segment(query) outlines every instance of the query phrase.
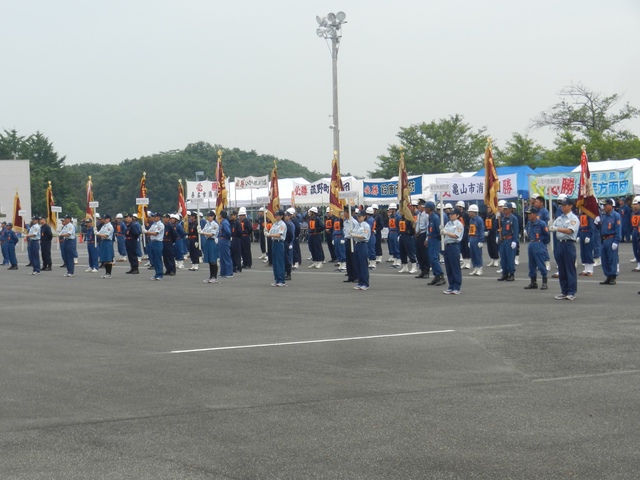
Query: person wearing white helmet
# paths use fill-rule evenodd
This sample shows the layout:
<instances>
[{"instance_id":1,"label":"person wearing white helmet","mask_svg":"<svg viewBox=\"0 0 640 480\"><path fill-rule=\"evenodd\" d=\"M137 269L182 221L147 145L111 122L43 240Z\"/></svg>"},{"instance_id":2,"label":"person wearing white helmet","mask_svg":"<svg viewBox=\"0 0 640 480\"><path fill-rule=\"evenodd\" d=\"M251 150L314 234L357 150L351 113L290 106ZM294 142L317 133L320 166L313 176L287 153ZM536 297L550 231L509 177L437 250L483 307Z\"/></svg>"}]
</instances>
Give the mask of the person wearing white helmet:
<instances>
[{"instance_id":1,"label":"person wearing white helmet","mask_svg":"<svg viewBox=\"0 0 640 480\"><path fill-rule=\"evenodd\" d=\"M459 221L463 224L464 228L464 235L462 240L460 243L462 268L467 269L471 269L471 256L469 244L469 223L470 219L468 214L466 210L466 206L464 201L456 201L455 209L459 212Z\"/></svg>"},{"instance_id":2,"label":"person wearing white helmet","mask_svg":"<svg viewBox=\"0 0 640 480\"><path fill-rule=\"evenodd\" d=\"M346 272L346 251L344 234L343 229L343 222L344 212L340 212L340 217L333 215L332 235L332 239L338 268L337 271L342 272Z\"/></svg>"},{"instance_id":3,"label":"person wearing white helmet","mask_svg":"<svg viewBox=\"0 0 640 480\"><path fill-rule=\"evenodd\" d=\"M605 201L604 211L593 221L597 224L600 224L600 232L602 240L601 256L603 273L606 275L606 279L599 284L604 285L615 285L619 267L618 248L621 238L621 221L620 216L614 209L615 201L610 198Z\"/></svg>"},{"instance_id":4,"label":"person wearing white helmet","mask_svg":"<svg viewBox=\"0 0 640 480\"><path fill-rule=\"evenodd\" d=\"M217 262L219 257L218 241L219 242L220 227L215 218L215 210L210 210L207 215L207 221L204 227L200 229L200 233L205 239L202 248L206 261L209 266L209 277L203 281L204 283L213 284L219 283L218 276L218 266Z\"/></svg>"},{"instance_id":5,"label":"person wearing white helmet","mask_svg":"<svg viewBox=\"0 0 640 480\"><path fill-rule=\"evenodd\" d=\"M580 212L579 221L578 240L580 248L580 259L581 263L584 267L584 271L579 274L581 276L593 276L594 260L594 250L593 245L594 239L599 233L593 220L590 216L583 212Z\"/></svg>"},{"instance_id":6,"label":"person wearing white helmet","mask_svg":"<svg viewBox=\"0 0 640 480\"><path fill-rule=\"evenodd\" d=\"M430 263L427 248L427 236L429 224L429 216L425 209L426 201L423 199L419 199L416 213L417 215L415 228L416 230L416 258L418 267L421 272L414 278L422 279L429 278L430 274Z\"/></svg>"},{"instance_id":7,"label":"person wearing white helmet","mask_svg":"<svg viewBox=\"0 0 640 480\"><path fill-rule=\"evenodd\" d=\"M359 224L355 217L355 213L351 214L351 208L345 205L343 213L342 226L344 235L345 249L346 279L342 281L345 283L356 282L358 281L358 276L356 260L354 239L352 238L352 234L358 230Z\"/></svg>"},{"instance_id":8,"label":"person wearing white helmet","mask_svg":"<svg viewBox=\"0 0 640 480\"><path fill-rule=\"evenodd\" d=\"M118 253L118 257L117 262L122 262L127 260L125 243L124 238L126 227L124 223L124 218L122 213L118 213L112 223L114 230L115 241Z\"/></svg>"},{"instance_id":9,"label":"person wearing white helmet","mask_svg":"<svg viewBox=\"0 0 640 480\"><path fill-rule=\"evenodd\" d=\"M446 284L442 267L439 260L441 248L441 232L444 227L441 223L441 217L435 210L435 205L432 201L425 204L425 210L428 214L429 222L426 239L427 245L427 252L430 264L433 274L433 279L427 284L430 286L440 286ZM448 215L447 220L448 223Z\"/></svg>"},{"instance_id":10,"label":"person wearing white helmet","mask_svg":"<svg viewBox=\"0 0 640 480\"><path fill-rule=\"evenodd\" d=\"M459 209L453 209L449 215L449 221L442 231L444 247L444 256L448 282L448 288L443 293L449 295L459 295L461 290L462 278L460 259L460 243L464 235L464 227L458 218L460 214Z\"/></svg>"},{"instance_id":11,"label":"person wearing white helmet","mask_svg":"<svg viewBox=\"0 0 640 480\"><path fill-rule=\"evenodd\" d=\"M635 272L640 272L640 196L635 196L632 202L631 227L632 228L631 235L632 250L634 255L634 259L637 263L637 267L632 270Z\"/></svg>"},{"instance_id":12,"label":"person wearing white helmet","mask_svg":"<svg viewBox=\"0 0 640 480\"><path fill-rule=\"evenodd\" d=\"M387 240L389 252L389 258L386 262L392 262L391 268L400 268L399 239L399 222L401 217L397 211L397 206L395 203L391 203L388 208L388 221L387 219L388 235Z\"/></svg>"},{"instance_id":13,"label":"person wearing white helmet","mask_svg":"<svg viewBox=\"0 0 640 480\"><path fill-rule=\"evenodd\" d=\"M266 241L264 234L265 232L265 211L264 207L260 207L258 211L258 216L257 221L259 233L258 238L261 254L258 258L267 262Z\"/></svg>"},{"instance_id":14,"label":"person wearing white helmet","mask_svg":"<svg viewBox=\"0 0 640 480\"><path fill-rule=\"evenodd\" d=\"M251 221L247 216L246 207L240 207L238 214L242 233L241 242L241 250L242 264L243 268L252 268L251 242L253 234L253 226Z\"/></svg>"},{"instance_id":15,"label":"person wearing white helmet","mask_svg":"<svg viewBox=\"0 0 640 480\"><path fill-rule=\"evenodd\" d=\"M334 221L336 217L332 213L330 207L326 207L325 211L324 220L324 235L327 245L329 252L330 258L330 262L337 265L337 261L333 239L333 227Z\"/></svg>"},{"instance_id":16,"label":"person wearing white helmet","mask_svg":"<svg viewBox=\"0 0 640 480\"><path fill-rule=\"evenodd\" d=\"M376 247L375 226L374 209L370 206L365 209L366 221L369 225L371 233L368 240L367 244L368 252L368 269L376 269Z\"/></svg>"},{"instance_id":17,"label":"person wearing white helmet","mask_svg":"<svg viewBox=\"0 0 640 480\"><path fill-rule=\"evenodd\" d=\"M302 262L302 258L300 246L301 224L301 217L296 211L295 207L291 207L287 210L290 215L290 220L293 224L295 229L294 233L293 246L293 264L292 269L297 270Z\"/></svg>"},{"instance_id":18,"label":"person wearing white helmet","mask_svg":"<svg viewBox=\"0 0 640 480\"><path fill-rule=\"evenodd\" d=\"M312 262L308 268L314 268L319 269L323 267L323 263L325 259L324 252L322 245L322 234L324 230L324 226L322 220L318 214L318 209L315 207L311 207L308 212L308 243Z\"/></svg>"},{"instance_id":19,"label":"person wearing white helmet","mask_svg":"<svg viewBox=\"0 0 640 480\"><path fill-rule=\"evenodd\" d=\"M486 217L484 222L485 226L485 238L487 249L487 253L489 256L490 260L487 266L499 266L499 258L497 236L499 220L496 215L496 213L488 207Z\"/></svg>"},{"instance_id":20,"label":"person wearing white helmet","mask_svg":"<svg viewBox=\"0 0 640 480\"><path fill-rule=\"evenodd\" d=\"M371 235L370 226L366 219L366 211L361 210L357 214L359 224L357 228L350 233L355 243L355 262L358 280L358 284L353 288L356 290L364 291L368 290L370 286L369 281L368 261L369 253L368 242Z\"/></svg>"},{"instance_id":21,"label":"person wearing white helmet","mask_svg":"<svg viewBox=\"0 0 640 480\"><path fill-rule=\"evenodd\" d=\"M499 232L499 238L500 242L499 246L501 269L501 276L497 281L514 281L515 267L515 256L517 244L517 240L519 236L519 224L512 213L515 204L511 202L506 202L503 208L503 214L501 218Z\"/></svg>"},{"instance_id":22,"label":"person wearing white helmet","mask_svg":"<svg viewBox=\"0 0 640 480\"><path fill-rule=\"evenodd\" d=\"M190 271L199 271L200 259L202 252L201 248L205 246L200 244L198 231L200 228L197 211L189 212L189 216L186 235L187 245L191 264Z\"/></svg>"},{"instance_id":23,"label":"person wearing white helmet","mask_svg":"<svg viewBox=\"0 0 640 480\"><path fill-rule=\"evenodd\" d=\"M477 214L480 212L477 204L470 205L468 210L469 220L469 228L468 232L469 240L470 258L473 268L472 272L469 274L472 276L480 276L484 273L482 270L483 266L482 249L484 245L485 233L484 229L485 225L481 217Z\"/></svg>"},{"instance_id":24,"label":"person wearing white helmet","mask_svg":"<svg viewBox=\"0 0 640 480\"><path fill-rule=\"evenodd\" d=\"M231 237L230 250L233 266L233 273L242 273L242 226L236 211L232 209L229 212L229 221L231 229Z\"/></svg>"},{"instance_id":25,"label":"person wearing white helmet","mask_svg":"<svg viewBox=\"0 0 640 480\"><path fill-rule=\"evenodd\" d=\"M416 261L415 250L415 221L413 216L408 217L401 211L402 218L399 222L399 233L400 231L399 245L401 264L402 268L397 273L416 273L418 268L414 265Z\"/></svg>"}]
</instances>

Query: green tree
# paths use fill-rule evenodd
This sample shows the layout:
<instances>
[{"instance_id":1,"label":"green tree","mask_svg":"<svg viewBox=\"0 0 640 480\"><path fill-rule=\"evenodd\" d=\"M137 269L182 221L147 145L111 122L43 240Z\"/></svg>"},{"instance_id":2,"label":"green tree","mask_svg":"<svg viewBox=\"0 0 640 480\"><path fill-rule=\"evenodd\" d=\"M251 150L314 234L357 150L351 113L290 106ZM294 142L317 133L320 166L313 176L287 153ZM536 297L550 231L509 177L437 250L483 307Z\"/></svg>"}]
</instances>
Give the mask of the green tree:
<instances>
[{"instance_id":1,"label":"green tree","mask_svg":"<svg viewBox=\"0 0 640 480\"><path fill-rule=\"evenodd\" d=\"M526 165L535 168L543 163L545 152L544 148L526 135L516 133L512 133L512 138L506 142L506 146L504 149L495 147L495 158L498 165L511 166L522 166Z\"/></svg>"},{"instance_id":2,"label":"green tree","mask_svg":"<svg viewBox=\"0 0 640 480\"><path fill-rule=\"evenodd\" d=\"M398 174L398 164L401 147L405 152L405 164L409 175L451 172L473 171L482 167L482 158L486 143L485 127L474 132L469 124L465 123L463 116L457 114L445 119L403 127L397 135L400 140L400 145L391 145L388 149L388 154L379 156L377 164L378 169L368 173L373 177L389 178Z\"/></svg>"}]
</instances>

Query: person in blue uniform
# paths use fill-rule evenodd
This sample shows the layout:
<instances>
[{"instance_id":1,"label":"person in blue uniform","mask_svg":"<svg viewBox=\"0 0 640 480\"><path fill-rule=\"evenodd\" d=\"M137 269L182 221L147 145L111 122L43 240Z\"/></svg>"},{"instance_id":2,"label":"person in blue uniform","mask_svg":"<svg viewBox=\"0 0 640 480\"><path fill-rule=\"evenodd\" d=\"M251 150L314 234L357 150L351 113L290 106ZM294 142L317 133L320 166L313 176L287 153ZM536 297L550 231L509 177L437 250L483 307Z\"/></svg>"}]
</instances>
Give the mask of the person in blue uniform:
<instances>
[{"instance_id":1,"label":"person in blue uniform","mask_svg":"<svg viewBox=\"0 0 640 480\"><path fill-rule=\"evenodd\" d=\"M343 231L344 237L346 273L347 278L342 282L346 283L357 282L358 278L358 275L355 252L355 244L352 235L358 228L359 223L354 217L355 214L351 216L351 211L349 206L345 206L343 216Z\"/></svg>"},{"instance_id":2,"label":"person in blue uniform","mask_svg":"<svg viewBox=\"0 0 640 480\"><path fill-rule=\"evenodd\" d=\"M376 243L375 242L376 256L376 263L381 263L383 254L382 249L382 231L384 227L384 221L383 217L380 212L379 208L377 204L373 204L372 207L374 211L374 219L375 231L372 232L372 235L375 235Z\"/></svg>"},{"instance_id":3,"label":"person in blue uniform","mask_svg":"<svg viewBox=\"0 0 640 480\"><path fill-rule=\"evenodd\" d=\"M427 248L427 237L429 222L429 215L426 211L425 204L427 203L421 198L418 203L415 231L416 259L420 273L414 277L420 279L429 278L431 268Z\"/></svg>"},{"instance_id":4,"label":"person in blue uniform","mask_svg":"<svg viewBox=\"0 0 640 480\"><path fill-rule=\"evenodd\" d=\"M108 214L104 214L101 219L102 225L100 229L96 234L99 239L100 237L99 251L100 259L105 269L105 274L100 277L106 279L110 279L112 276L112 271L114 260L114 247L113 243L115 234L115 230L111 221L111 216Z\"/></svg>"},{"instance_id":5,"label":"person in blue uniform","mask_svg":"<svg viewBox=\"0 0 640 480\"><path fill-rule=\"evenodd\" d=\"M68 215L62 220L63 226L58 236L61 243L61 253L67 272L64 276L67 277L74 277L74 266L75 266L73 253L75 249L76 233L76 229L72 222L72 217Z\"/></svg>"},{"instance_id":6,"label":"person in blue uniform","mask_svg":"<svg viewBox=\"0 0 640 480\"><path fill-rule=\"evenodd\" d=\"M6 270L18 270L18 262L15 251L15 248L19 240L17 235L15 231L13 231L13 224L9 222L7 225L6 239L5 241L7 252L7 256L10 267Z\"/></svg>"},{"instance_id":7,"label":"person in blue uniform","mask_svg":"<svg viewBox=\"0 0 640 480\"><path fill-rule=\"evenodd\" d=\"M297 213L294 207L288 209L291 216L291 221L294 225L295 229L294 233L293 248L293 270L297 270L302 262L301 250L300 245L301 225L302 219L301 215Z\"/></svg>"},{"instance_id":8,"label":"person in blue uniform","mask_svg":"<svg viewBox=\"0 0 640 480\"><path fill-rule=\"evenodd\" d=\"M618 207L617 211L620 216L621 220L621 243L623 243L631 241L631 217L632 211L627 202L626 197L620 197L618 200Z\"/></svg>"},{"instance_id":9,"label":"person in blue uniform","mask_svg":"<svg viewBox=\"0 0 640 480\"><path fill-rule=\"evenodd\" d=\"M413 265L416 263L415 232L414 219L412 215L411 218L407 218L403 214L399 222L399 244L401 268L398 273L417 273L417 267ZM415 206L417 206L417 201L415 201Z\"/></svg>"},{"instance_id":10,"label":"person in blue uniform","mask_svg":"<svg viewBox=\"0 0 640 480\"><path fill-rule=\"evenodd\" d=\"M632 202L632 206L631 225L632 231L631 233L632 249L637 266L633 270L633 272L640 272L640 196L635 196Z\"/></svg>"},{"instance_id":11,"label":"person in blue uniform","mask_svg":"<svg viewBox=\"0 0 640 480\"><path fill-rule=\"evenodd\" d=\"M275 221L268 232L264 233L266 237L272 239L272 265L274 277L274 282L271 286L278 287L286 287L285 278L285 241L287 230L287 226L283 220L284 214L283 210L279 210L274 213Z\"/></svg>"},{"instance_id":12,"label":"person in blue uniform","mask_svg":"<svg viewBox=\"0 0 640 480\"><path fill-rule=\"evenodd\" d=\"M336 260L338 264L338 271L342 272L346 272L346 257L344 236L343 229L343 219L333 214L332 238L335 251ZM342 218L344 215L342 212L341 214Z\"/></svg>"},{"instance_id":13,"label":"person in blue uniform","mask_svg":"<svg viewBox=\"0 0 640 480\"><path fill-rule=\"evenodd\" d=\"M427 284L430 286L441 286L446 284L442 267L439 260L441 248L441 230L445 227L441 223L441 217L435 212L435 202L428 201L424 206L429 218L429 224L426 238L427 244L427 251L434 278ZM447 221L448 223L448 216L446 216Z\"/></svg>"},{"instance_id":14,"label":"person in blue uniform","mask_svg":"<svg viewBox=\"0 0 640 480\"><path fill-rule=\"evenodd\" d=\"M149 238L147 243L149 260L155 271L155 275L150 279L152 280L159 281L163 279L163 252L165 224L161 220L161 214L156 212L155 213L149 212L148 217L150 220L150 224L148 229L145 228L143 231Z\"/></svg>"},{"instance_id":15,"label":"person in blue uniform","mask_svg":"<svg viewBox=\"0 0 640 480\"><path fill-rule=\"evenodd\" d=\"M580 273L580 276L593 276L594 260L592 240L599 234L592 218L584 213L581 213L579 217L580 225L578 234L580 247L580 254L581 262L584 266L584 271Z\"/></svg>"},{"instance_id":16,"label":"person in blue uniform","mask_svg":"<svg viewBox=\"0 0 640 480\"><path fill-rule=\"evenodd\" d=\"M219 233L219 240L218 244L220 259L220 276L223 278L233 278L233 264L231 256L231 226L229 220L229 216L227 211L223 210L220 212Z\"/></svg>"},{"instance_id":17,"label":"person in blue uniform","mask_svg":"<svg viewBox=\"0 0 640 480\"><path fill-rule=\"evenodd\" d=\"M231 238L230 249L233 266L233 273L242 273L242 227L241 223L237 217L237 213L234 209L229 212L229 222L231 230Z\"/></svg>"},{"instance_id":18,"label":"person in blue uniform","mask_svg":"<svg viewBox=\"0 0 640 480\"><path fill-rule=\"evenodd\" d=\"M176 239L174 243L174 248L176 264L176 269L184 269L184 256L186 252L184 242L186 235L182 224L180 214L172 214L170 217L170 221L171 225L174 230L176 235Z\"/></svg>"},{"instance_id":19,"label":"person in blue uniform","mask_svg":"<svg viewBox=\"0 0 640 480\"><path fill-rule=\"evenodd\" d=\"M618 272L618 265L619 261L618 254L618 247L621 240L621 221L620 216L614 209L614 199L606 199L604 209L600 216L595 218L594 223L599 224L602 243L601 252L602 270L606 277L604 281L600 282L601 285L615 285Z\"/></svg>"},{"instance_id":20,"label":"person in blue uniform","mask_svg":"<svg viewBox=\"0 0 640 480\"><path fill-rule=\"evenodd\" d=\"M295 230L295 227L291 220L291 214L289 210L285 210L283 220L287 227L284 246L285 250L284 254L285 262L285 281L292 279L291 274L292 274L293 260L293 242Z\"/></svg>"},{"instance_id":21,"label":"person in blue uniform","mask_svg":"<svg viewBox=\"0 0 640 480\"><path fill-rule=\"evenodd\" d=\"M220 228L215 218L215 211L212 210L207 213L207 221L204 227L200 229L201 235L206 239L204 242L203 249L206 253L206 257L209 265L209 277L202 282L206 283L213 284L219 283L218 276L218 267L217 263L219 255L219 251L218 247Z\"/></svg>"},{"instance_id":22,"label":"person in blue uniform","mask_svg":"<svg viewBox=\"0 0 640 480\"><path fill-rule=\"evenodd\" d=\"M2 265L4 266L11 265L8 254L8 231L7 222L3 221L0 225L0 243L2 255Z\"/></svg>"},{"instance_id":23,"label":"person in blue uniform","mask_svg":"<svg viewBox=\"0 0 640 480\"><path fill-rule=\"evenodd\" d=\"M332 231L333 227L333 216L330 207L327 207L325 211L324 222L324 235L327 246L329 251L330 259L330 263L336 263L335 248L333 241Z\"/></svg>"},{"instance_id":24,"label":"person in blue uniform","mask_svg":"<svg viewBox=\"0 0 640 480\"><path fill-rule=\"evenodd\" d=\"M549 230L557 234L558 250L557 254L559 273L559 281L561 289L561 293L553 298L557 300L575 300L577 291L576 252L576 243L580 222L577 216L573 212L573 200L567 198L560 203L563 214L555 219Z\"/></svg>"},{"instance_id":25,"label":"person in blue uniform","mask_svg":"<svg viewBox=\"0 0 640 480\"><path fill-rule=\"evenodd\" d=\"M87 273L97 273L99 265L99 255L95 240L95 229L93 223L93 219L89 217L85 221L86 230L84 234L84 240L87 246L88 258L88 267L86 270Z\"/></svg>"},{"instance_id":26,"label":"person in blue uniform","mask_svg":"<svg viewBox=\"0 0 640 480\"><path fill-rule=\"evenodd\" d=\"M118 213L113 223L115 240L119 258L118 257L118 261L123 261L126 259L127 255L125 240L126 225L124 221L123 213ZM114 256L115 258L115 251Z\"/></svg>"},{"instance_id":27,"label":"person in blue uniform","mask_svg":"<svg viewBox=\"0 0 640 480\"><path fill-rule=\"evenodd\" d=\"M498 230L498 220L494 212L490 208L487 212L484 222L485 226L484 232L487 249L487 253L490 259L490 260L487 266L499 266L499 260L498 243L496 239Z\"/></svg>"},{"instance_id":28,"label":"person in blue uniform","mask_svg":"<svg viewBox=\"0 0 640 480\"><path fill-rule=\"evenodd\" d=\"M542 283L540 289L544 290L548 289L547 279L548 271L546 266L546 262L548 257L547 250L547 244L549 241L549 232L547 224L539 217L539 210L535 207L530 207L524 211L528 217L528 222L526 227L528 242L528 259L530 284L523 288L529 290L538 288L537 279L537 271L541 273Z\"/></svg>"},{"instance_id":29,"label":"person in blue uniform","mask_svg":"<svg viewBox=\"0 0 640 480\"><path fill-rule=\"evenodd\" d=\"M176 267L175 244L177 237L175 230L170 222L171 214L164 214L162 218L162 222L164 226L163 246L162 257L165 269L164 275L171 276L176 276Z\"/></svg>"},{"instance_id":30,"label":"person in blue uniform","mask_svg":"<svg viewBox=\"0 0 640 480\"><path fill-rule=\"evenodd\" d=\"M126 227L124 238L126 252L128 260L130 264L130 270L125 273L129 274L139 274L139 263L137 251L138 240L142 232L140 226L130 213L126 213L124 216L124 223Z\"/></svg>"},{"instance_id":31,"label":"person in blue uniform","mask_svg":"<svg viewBox=\"0 0 640 480\"><path fill-rule=\"evenodd\" d=\"M315 207L311 207L308 212L308 244L311 255L312 263L308 268L314 268L318 269L323 267L323 263L325 259L324 251L322 245L322 234L324 230L324 226L321 219L318 214L318 209Z\"/></svg>"},{"instance_id":32,"label":"person in blue uniform","mask_svg":"<svg viewBox=\"0 0 640 480\"><path fill-rule=\"evenodd\" d=\"M191 263L190 271L198 271L200 262L200 258L202 254L200 247L198 230L202 229L201 228L198 221L198 216L197 212L190 212L187 230L188 251Z\"/></svg>"},{"instance_id":33,"label":"person in blue uniform","mask_svg":"<svg viewBox=\"0 0 640 480\"><path fill-rule=\"evenodd\" d=\"M448 283L448 288L443 293L449 295L459 295L461 291L462 275L460 261L461 250L460 245L465 233L464 225L460 222L459 217L461 212L454 208L449 214L449 220L442 231L444 247L444 257Z\"/></svg>"},{"instance_id":34,"label":"person in blue uniform","mask_svg":"<svg viewBox=\"0 0 640 480\"><path fill-rule=\"evenodd\" d=\"M392 263L391 268L400 268L399 237L399 222L401 218L397 211L397 205L394 203L390 203L388 210L388 219L387 223L388 231L388 236L387 240L389 253L389 259L386 261Z\"/></svg>"},{"instance_id":35,"label":"person in blue uniform","mask_svg":"<svg viewBox=\"0 0 640 480\"><path fill-rule=\"evenodd\" d=\"M369 277L369 247L368 243L371 236L371 227L367 219L367 213L361 210L357 213L358 221L358 227L350 233L355 243L355 261L358 280L358 284L353 288L356 290L365 291L370 288Z\"/></svg>"},{"instance_id":36,"label":"person in blue uniform","mask_svg":"<svg viewBox=\"0 0 640 480\"><path fill-rule=\"evenodd\" d=\"M241 228L242 237L241 238L241 251L242 267L245 268L252 269L251 238L253 235L253 225L251 221L247 216L245 207L240 207L238 216Z\"/></svg>"},{"instance_id":37,"label":"person in blue uniform","mask_svg":"<svg viewBox=\"0 0 640 480\"><path fill-rule=\"evenodd\" d=\"M482 249L484 245L485 236L484 226L485 228L484 222L480 216L478 215L479 211L478 205L473 204L469 206L468 213L468 236L469 246L471 265L473 269L470 275L475 276L481 276L483 273L483 264Z\"/></svg>"},{"instance_id":38,"label":"person in blue uniform","mask_svg":"<svg viewBox=\"0 0 640 480\"><path fill-rule=\"evenodd\" d=\"M31 260L32 268L32 275L40 275L41 270L40 253L40 245L41 231L39 223L40 217L35 216L32 220L28 232L25 236L28 242L29 256Z\"/></svg>"},{"instance_id":39,"label":"person in blue uniform","mask_svg":"<svg viewBox=\"0 0 640 480\"><path fill-rule=\"evenodd\" d=\"M515 208L515 203L511 202L506 202L503 208L503 215L500 222L499 239L500 265L501 263L502 275L497 281L514 281L515 267L515 256L517 245L517 241L519 234L518 223L512 212Z\"/></svg>"},{"instance_id":40,"label":"person in blue uniform","mask_svg":"<svg viewBox=\"0 0 640 480\"><path fill-rule=\"evenodd\" d=\"M368 269L376 269L376 240L375 231L376 227L375 218L375 212L372 206L365 209L366 216L366 220L369 225L371 234L367 243L368 251Z\"/></svg>"},{"instance_id":41,"label":"person in blue uniform","mask_svg":"<svg viewBox=\"0 0 640 480\"><path fill-rule=\"evenodd\" d=\"M53 237L53 233L51 227L47 223L47 218L41 218L40 221L41 232L40 249L41 247L42 262L41 271L51 271L52 264L51 255L51 246Z\"/></svg>"},{"instance_id":42,"label":"person in blue uniform","mask_svg":"<svg viewBox=\"0 0 640 480\"><path fill-rule=\"evenodd\" d=\"M538 208L538 216L548 227L550 220L550 214L549 210L545 206L545 200L543 196L537 196L533 202L533 207ZM547 247L545 244L546 253L545 256L545 264L548 270L550 270L550 259Z\"/></svg>"}]
</instances>

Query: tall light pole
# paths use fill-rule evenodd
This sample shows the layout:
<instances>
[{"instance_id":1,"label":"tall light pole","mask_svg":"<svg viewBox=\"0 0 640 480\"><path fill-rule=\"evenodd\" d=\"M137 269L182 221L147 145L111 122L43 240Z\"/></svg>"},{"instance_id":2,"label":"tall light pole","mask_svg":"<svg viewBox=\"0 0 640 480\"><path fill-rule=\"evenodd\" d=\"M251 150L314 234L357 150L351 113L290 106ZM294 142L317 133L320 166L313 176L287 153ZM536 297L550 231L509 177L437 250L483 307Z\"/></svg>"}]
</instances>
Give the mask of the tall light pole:
<instances>
[{"instance_id":1,"label":"tall light pole","mask_svg":"<svg viewBox=\"0 0 640 480\"><path fill-rule=\"evenodd\" d=\"M336 14L330 13L325 17L315 16L319 26L316 31L318 37L331 41L332 71L333 97L333 124L330 128L333 130L333 143L334 155L337 157L338 171L340 171L340 155L339 132L338 97L338 89L337 68L338 52L342 35L341 28L342 24L346 23L346 15L343 11Z\"/></svg>"}]
</instances>

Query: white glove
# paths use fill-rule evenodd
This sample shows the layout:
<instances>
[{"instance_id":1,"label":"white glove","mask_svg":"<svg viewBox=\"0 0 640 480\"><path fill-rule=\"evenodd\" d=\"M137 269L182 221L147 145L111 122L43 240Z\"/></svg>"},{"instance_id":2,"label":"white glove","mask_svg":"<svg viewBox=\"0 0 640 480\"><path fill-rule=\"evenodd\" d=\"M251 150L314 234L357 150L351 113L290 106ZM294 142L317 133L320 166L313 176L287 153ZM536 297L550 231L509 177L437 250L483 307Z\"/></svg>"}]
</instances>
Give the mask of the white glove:
<instances>
[{"instance_id":1,"label":"white glove","mask_svg":"<svg viewBox=\"0 0 640 480\"><path fill-rule=\"evenodd\" d=\"M439 228L439 229L441 233L444 229L444 225L440 225Z\"/></svg>"},{"instance_id":2,"label":"white glove","mask_svg":"<svg viewBox=\"0 0 640 480\"><path fill-rule=\"evenodd\" d=\"M478 242L478 248L483 248L483 244L484 246L483 242Z\"/></svg>"},{"instance_id":3,"label":"white glove","mask_svg":"<svg viewBox=\"0 0 640 480\"><path fill-rule=\"evenodd\" d=\"M589 244L590 242L590 237L585 237L584 242L585 244Z\"/></svg>"},{"instance_id":4,"label":"white glove","mask_svg":"<svg viewBox=\"0 0 640 480\"><path fill-rule=\"evenodd\" d=\"M597 226L601 221L601 220L600 216L597 216L594 220L594 222Z\"/></svg>"},{"instance_id":5,"label":"white glove","mask_svg":"<svg viewBox=\"0 0 640 480\"><path fill-rule=\"evenodd\" d=\"M199 242L195 242L194 246L196 247L194 248L199 248Z\"/></svg>"},{"instance_id":6,"label":"white glove","mask_svg":"<svg viewBox=\"0 0 640 480\"><path fill-rule=\"evenodd\" d=\"M485 232L484 235L486 237L490 236L489 235L489 232Z\"/></svg>"},{"instance_id":7,"label":"white glove","mask_svg":"<svg viewBox=\"0 0 640 480\"><path fill-rule=\"evenodd\" d=\"M551 232L555 232L557 231L557 227L556 227L552 225L548 227L548 230Z\"/></svg>"},{"instance_id":8,"label":"white glove","mask_svg":"<svg viewBox=\"0 0 640 480\"><path fill-rule=\"evenodd\" d=\"M340 242L340 244L344 245L345 244L345 240L343 239L341 239Z\"/></svg>"},{"instance_id":9,"label":"white glove","mask_svg":"<svg viewBox=\"0 0 640 480\"><path fill-rule=\"evenodd\" d=\"M218 243L218 238L215 238L214 241L217 245Z\"/></svg>"},{"instance_id":10,"label":"white glove","mask_svg":"<svg viewBox=\"0 0 640 480\"><path fill-rule=\"evenodd\" d=\"M147 229L144 227L142 227L142 230L141 230L143 234L146 234L147 233Z\"/></svg>"},{"instance_id":11,"label":"white glove","mask_svg":"<svg viewBox=\"0 0 640 480\"><path fill-rule=\"evenodd\" d=\"M512 242L511 244L511 248L514 249L516 249L517 244L516 242Z\"/></svg>"},{"instance_id":12,"label":"white glove","mask_svg":"<svg viewBox=\"0 0 640 480\"><path fill-rule=\"evenodd\" d=\"M613 243L612 246L612 250L614 250L614 251L618 249L618 245L617 243Z\"/></svg>"},{"instance_id":13,"label":"white glove","mask_svg":"<svg viewBox=\"0 0 640 480\"><path fill-rule=\"evenodd\" d=\"M288 247L291 251L293 248L293 246L291 245Z\"/></svg>"},{"instance_id":14,"label":"white glove","mask_svg":"<svg viewBox=\"0 0 640 480\"><path fill-rule=\"evenodd\" d=\"M497 235L495 239L496 243L497 245L499 242L499 238Z\"/></svg>"},{"instance_id":15,"label":"white glove","mask_svg":"<svg viewBox=\"0 0 640 480\"><path fill-rule=\"evenodd\" d=\"M202 232L201 226L200 228L198 225L197 229L197 233L201 234Z\"/></svg>"},{"instance_id":16,"label":"white glove","mask_svg":"<svg viewBox=\"0 0 640 480\"><path fill-rule=\"evenodd\" d=\"M496 216L496 220L498 218L500 218L501 214L500 212L497 212L495 216Z\"/></svg>"}]
</instances>

